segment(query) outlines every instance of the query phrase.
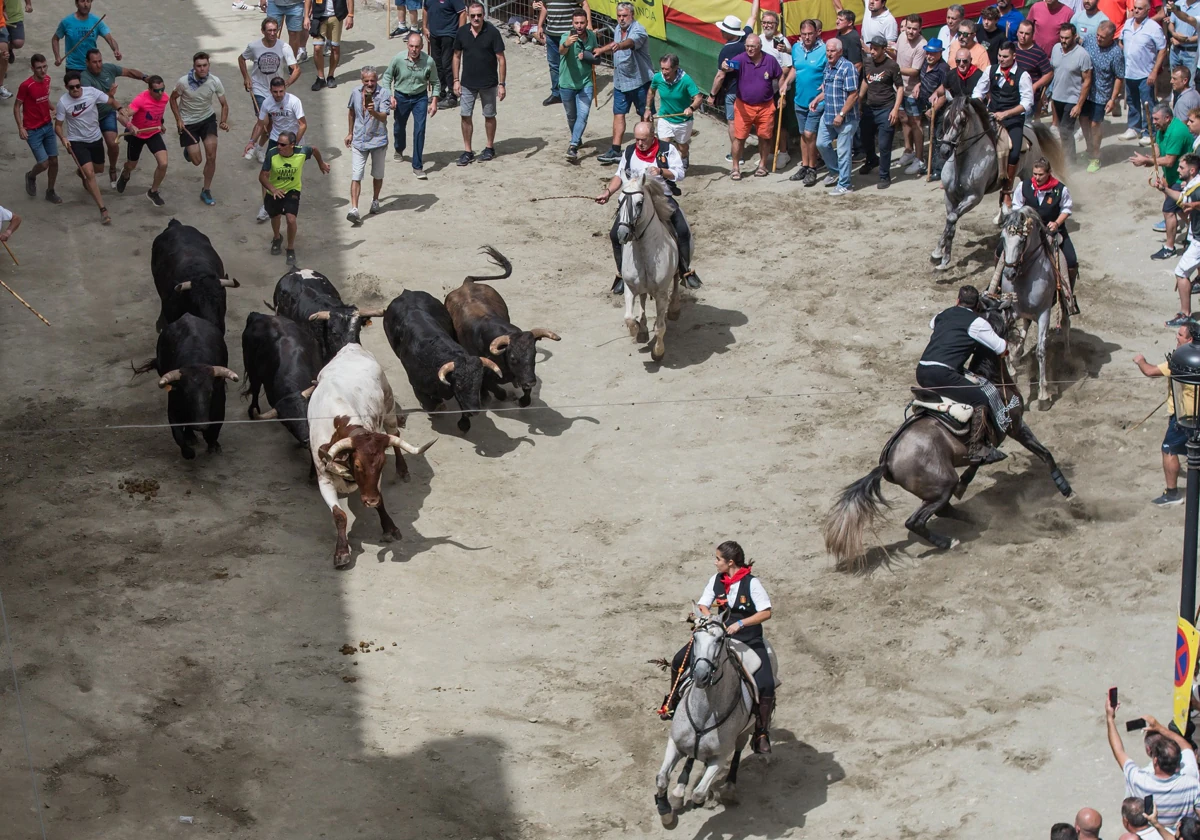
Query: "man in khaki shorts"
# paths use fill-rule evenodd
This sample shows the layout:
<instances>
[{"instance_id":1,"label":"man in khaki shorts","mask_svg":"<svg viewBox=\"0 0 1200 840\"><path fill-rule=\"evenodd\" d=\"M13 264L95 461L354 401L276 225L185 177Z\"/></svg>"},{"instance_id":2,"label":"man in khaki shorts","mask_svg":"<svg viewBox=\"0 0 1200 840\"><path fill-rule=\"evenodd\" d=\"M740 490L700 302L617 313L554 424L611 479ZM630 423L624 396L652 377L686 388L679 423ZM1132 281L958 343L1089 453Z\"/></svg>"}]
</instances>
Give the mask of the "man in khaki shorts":
<instances>
[{"instance_id":1,"label":"man in khaki shorts","mask_svg":"<svg viewBox=\"0 0 1200 840\"><path fill-rule=\"evenodd\" d=\"M384 177L385 159L388 143L387 119L390 108L390 98L385 90L378 85L376 69L368 67L361 70L362 84L352 92L348 107L350 126L344 142L351 151L352 159L351 208L346 217L355 228L362 224L358 207L362 183L369 160L373 182L373 197L368 213L375 214L380 211L379 200Z\"/></svg>"},{"instance_id":2,"label":"man in khaki shorts","mask_svg":"<svg viewBox=\"0 0 1200 840\"><path fill-rule=\"evenodd\" d=\"M350 30L354 25L354 0L305 0L303 25L313 38L313 58L317 77L310 89L317 92L324 87L337 87L336 70L340 60L340 39L343 28ZM324 69L324 57L327 51L329 59L328 75Z\"/></svg>"},{"instance_id":3,"label":"man in khaki shorts","mask_svg":"<svg viewBox=\"0 0 1200 840\"><path fill-rule=\"evenodd\" d=\"M694 125L693 112L698 110L704 99L696 82L680 68L677 54L667 53L660 60L660 72L652 77L643 120L651 123L656 99L660 115L657 122L656 133L658 139L669 142L679 150L684 169L688 169L690 144Z\"/></svg>"}]
</instances>

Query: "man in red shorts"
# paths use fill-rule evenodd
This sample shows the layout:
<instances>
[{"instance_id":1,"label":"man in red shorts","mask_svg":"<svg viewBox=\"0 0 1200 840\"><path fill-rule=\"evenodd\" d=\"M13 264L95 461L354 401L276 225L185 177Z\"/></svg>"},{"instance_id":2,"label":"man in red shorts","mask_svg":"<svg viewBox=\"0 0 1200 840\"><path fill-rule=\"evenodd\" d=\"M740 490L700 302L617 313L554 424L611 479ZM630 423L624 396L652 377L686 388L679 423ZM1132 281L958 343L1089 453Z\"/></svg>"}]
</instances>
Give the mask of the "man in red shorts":
<instances>
[{"instance_id":1,"label":"man in red shorts","mask_svg":"<svg viewBox=\"0 0 1200 840\"><path fill-rule=\"evenodd\" d=\"M770 161L773 156L772 142L774 137L776 109L774 98L774 83L778 81L781 95L786 97L786 81L781 67L775 58L763 52L759 35L749 35L746 39L744 52L725 62L721 69L725 72L736 73L738 82L734 110L734 129L731 180L741 180L740 164L746 139L753 133L757 134L760 154L755 176L762 177L768 174Z\"/></svg>"}]
</instances>

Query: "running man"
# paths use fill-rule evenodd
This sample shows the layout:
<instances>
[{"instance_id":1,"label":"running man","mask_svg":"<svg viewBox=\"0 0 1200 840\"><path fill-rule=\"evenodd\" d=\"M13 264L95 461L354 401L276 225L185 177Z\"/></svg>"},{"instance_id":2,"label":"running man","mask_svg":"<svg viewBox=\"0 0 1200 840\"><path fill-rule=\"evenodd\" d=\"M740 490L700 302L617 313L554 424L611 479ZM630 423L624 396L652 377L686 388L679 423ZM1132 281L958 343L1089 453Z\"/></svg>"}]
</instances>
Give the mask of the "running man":
<instances>
[{"instance_id":1,"label":"running man","mask_svg":"<svg viewBox=\"0 0 1200 840\"><path fill-rule=\"evenodd\" d=\"M294 134L293 143L299 143L308 128L302 104L298 97L286 91L286 86L281 78L277 77L270 82L270 96L263 104L251 138L252 145L261 137L267 138L265 162L270 157L279 137L286 131ZM256 217L259 222L266 222L270 217L265 201Z\"/></svg>"},{"instance_id":2,"label":"running man","mask_svg":"<svg viewBox=\"0 0 1200 840\"><path fill-rule=\"evenodd\" d=\"M106 23L91 12L93 0L75 0L76 12L60 21L51 42L56 66L60 66L65 59L69 70L83 71L86 66L86 52L97 47L97 37L103 38L109 45L117 62L123 58L116 40ZM62 44L65 40L65 55L62 50Z\"/></svg>"},{"instance_id":3,"label":"running man","mask_svg":"<svg viewBox=\"0 0 1200 840\"><path fill-rule=\"evenodd\" d=\"M178 81L170 97L170 105L180 137L180 145L184 150L188 160L195 166L201 166L201 144L204 152L203 187L200 194L201 201L210 206L216 203L210 192L216 165L218 140L217 129L227 132L229 110L224 88L219 78L210 73L210 59L206 52L197 52L193 58L193 68ZM214 95L222 108L219 123L211 103Z\"/></svg>"},{"instance_id":4,"label":"running man","mask_svg":"<svg viewBox=\"0 0 1200 840\"><path fill-rule=\"evenodd\" d=\"M111 225L111 218L102 200L96 177L96 169L104 169L105 149L100 126L97 106L102 102L119 109L118 103L106 92L83 86L80 71L70 70L65 74L64 81L67 91L57 103L55 118L55 131L79 167L79 172L84 188L94 199L101 214L103 225Z\"/></svg>"},{"instance_id":5,"label":"running man","mask_svg":"<svg viewBox=\"0 0 1200 840\"><path fill-rule=\"evenodd\" d=\"M158 192L167 172L168 156L162 132L165 111L170 101L165 93L165 83L161 76L155 75L148 78L148 90L140 93L133 99L128 108L131 116L128 124L129 132L125 137L127 144L127 159L116 185L117 192L123 193L138 162L143 148L147 148L155 158L156 166L151 187L147 192L147 197L157 207L165 206L165 202Z\"/></svg>"},{"instance_id":6,"label":"running man","mask_svg":"<svg viewBox=\"0 0 1200 840\"><path fill-rule=\"evenodd\" d=\"M57 139L50 111L50 93L51 81L47 74L47 59L41 54L34 54L31 58L32 76L19 85L13 110L21 139L27 142L35 159L35 166L25 174L25 191L33 198L37 193L36 176L42 172L47 172L47 188L44 198L54 204L61 204L62 200L54 190L58 172L58 156Z\"/></svg>"},{"instance_id":7,"label":"running man","mask_svg":"<svg viewBox=\"0 0 1200 840\"><path fill-rule=\"evenodd\" d=\"M344 26L347 31L354 27L354 0L305 0L305 25L313 39L313 56L317 77L312 86L312 91L318 91L323 87L335 88L337 84L335 72L340 60L340 37ZM324 76L324 58L326 46L328 48L329 64L328 75Z\"/></svg>"},{"instance_id":8,"label":"running man","mask_svg":"<svg viewBox=\"0 0 1200 840\"><path fill-rule=\"evenodd\" d=\"M103 62L101 52L97 49L90 49L86 55L86 68L81 74L81 79L86 87L97 89L112 95L116 92L116 80L121 77L133 78L145 82L149 78L142 71L112 63ZM118 140L118 125L116 112L105 104L101 104L99 111L100 126L107 149L109 168L110 186L116 188L118 176L117 167L120 151Z\"/></svg>"},{"instance_id":9,"label":"running man","mask_svg":"<svg viewBox=\"0 0 1200 840\"><path fill-rule=\"evenodd\" d=\"M322 174L328 174L331 168L323 159L317 147L298 146L296 134L291 131L283 131L278 135L275 146L269 150L259 177L260 183L267 193L265 201L272 225L271 255L281 254L282 237L280 231L280 216L286 216L287 228L286 263L293 268L297 265L294 247L297 230L297 221L301 192L301 177L304 164L308 158L315 157Z\"/></svg>"},{"instance_id":10,"label":"running man","mask_svg":"<svg viewBox=\"0 0 1200 840\"><path fill-rule=\"evenodd\" d=\"M280 25L274 18L266 17L260 27L263 37L259 40L251 42L239 57L238 62L245 90L252 95L256 122L263 103L269 95L271 79L279 76L284 78L286 86L290 86L299 78L300 68L291 46L279 39ZM247 161L255 156L255 143L247 143L244 156ZM258 161L263 162L265 154L265 144L257 146ZM286 75L280 71L284 68L288 69ZM251 66L248 70L247 61Z\"/></svg>"}]
</instances>

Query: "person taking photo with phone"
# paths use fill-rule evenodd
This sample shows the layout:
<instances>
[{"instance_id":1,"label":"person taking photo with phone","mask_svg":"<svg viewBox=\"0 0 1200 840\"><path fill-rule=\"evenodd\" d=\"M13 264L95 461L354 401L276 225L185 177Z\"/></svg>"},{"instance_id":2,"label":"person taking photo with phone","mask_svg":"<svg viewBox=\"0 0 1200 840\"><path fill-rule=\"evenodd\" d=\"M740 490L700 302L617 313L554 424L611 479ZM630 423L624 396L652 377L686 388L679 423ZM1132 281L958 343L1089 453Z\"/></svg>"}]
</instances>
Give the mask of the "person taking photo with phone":
<instances>
[{"instance_id":1,"label":"person taking photo with phone","mask_svg":"<svg viewBox=\"0 0 1200 840\"><path fill-rule=\"evenodd\" d=\"M1195 816L1197 802L1200 798L1200 774L1195 753L1190 743L1149 715L1142 716L1145 721L1145 749L1152 762L1147 767L1139 768L1126 752L1115 722L1115 713L1120 704L1113 705L1110 695L1106 694L1105 707L1108 742L1113 754L1125 777L1127 796L1142 797L1152 795L1157 821L1172 831L1184 816Z\"/></svg>"}]
</instances>

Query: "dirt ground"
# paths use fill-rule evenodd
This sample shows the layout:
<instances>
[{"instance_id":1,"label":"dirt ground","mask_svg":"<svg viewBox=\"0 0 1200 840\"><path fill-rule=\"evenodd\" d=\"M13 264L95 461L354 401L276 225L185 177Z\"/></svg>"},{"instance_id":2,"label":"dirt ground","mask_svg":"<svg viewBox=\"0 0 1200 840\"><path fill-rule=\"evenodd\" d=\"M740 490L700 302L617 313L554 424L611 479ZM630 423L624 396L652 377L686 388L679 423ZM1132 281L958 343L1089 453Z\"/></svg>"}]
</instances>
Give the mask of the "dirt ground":
<instances>
[{"instance_id":1,"label":"dirt ground","mask_svg":"<svg viewBox=\"0 0 1200 840\"><path fill-rule=\"evenodd\" d=\"M54 323L49 330L13 301L0 302L3 592L48 837L579 838L662 835L651 797L666 730L653 714L666 680L649 659L670 655L687 638L679 619L710 573L711 546L732 537L744 543L776 604L768 629L783 667L774 756L745 761L738 808L710 806L683 814L675 835L694 838L1039 836L1086 804L1099 808L1116 837L1123 783L1103 740L1103 690L1119 684L1127 716L1168 716L1183 509L1155 510L1163 416L1126 433L1163 395L1129 363L1136 351L1158 360L1173 342L1161 321L1175 311L1170 264L1148 262L1158 204L1141 171L1121 164L1131 148L1110 140L1099 175L1074 174L1084 316L1076 321L1069 358L1052 353L1062 395L1030 424L1066 470L1077 496L1062 500L1039 462L1009 444L1010 459L981 473L960 508L967 519L934 521L963 544L947 554L908 540L901 525L915 501L889 485L896 515L870 539L889 553L870 575L838 572L820 544L819 521L834 491L868 471L901 413L931 313L950 304L960 282L986 283L991 213L977 212L962 226L952 271L932 273L927 258L943 220L940 192L910 179L836 200L778 177L732 183L724 173L725 127L702 120L685 193L704 284L671 328L661 368L627 338L609 284L608 211L582 201L529 202L530 197L597 192L605 172L591 158L606 145L608 90L589 127L584 162L567 165L562 111L539 106L547 88L543 52L508 41L510 96L500 107L499 159L459 170L457 116L443 112L430 123L428 182L389 160L384 214L353 230L343 221L350 163L341 146L350 81L365 62L382 66L401 45L385 42L383 12L365 9L346 38L342 88L311 94L311 62L298 83L315 141L333 161L333 175L307 172L299 260L332 276L348 300L383 305L406 287L442 294L484 265L475 248L492 243L513 259L515 276L499 284L518 323L563 335L546 349L534 411L481 416L464 437L449 418L410 417L409 440L440 439L404 485L389 477L384 492L405 539L384 547L373 513L352 526L353 568L332 569L333 526L291 437L268 424L227 424L222 455L184 463L165 428L105 429L165 422L165 400L150 378L130 382L129 362L153 356L157 303L148 268L150 243L172 215L209 233L243 288L229 293L228 342L238 371L240 327L284 270L258 224L254 166L239 157L251 120L235 61L260 18L213 2L127 0L102 6L131 66L177 79L194 49L208 49L229 91L234 127L222 140L214 209L198 203L199 176L173 149L162 211L141 197L150 174L140 169L128 194L108 198L115 224L106 229L66 172L61 209L21 194L29 154L10 126L0 139L3 203L26 217L4 276ZM40 835L14 694L6 676L0 689L0 839ZM379 325L364 334L406 408L416 404ZM47 47L57 14L42 4L27 18L29 53ZM244 419L245 403L231 392L228 418ZM123 79L117 96L126 101L142 86Z\"/></svg>"}]
</instances>

